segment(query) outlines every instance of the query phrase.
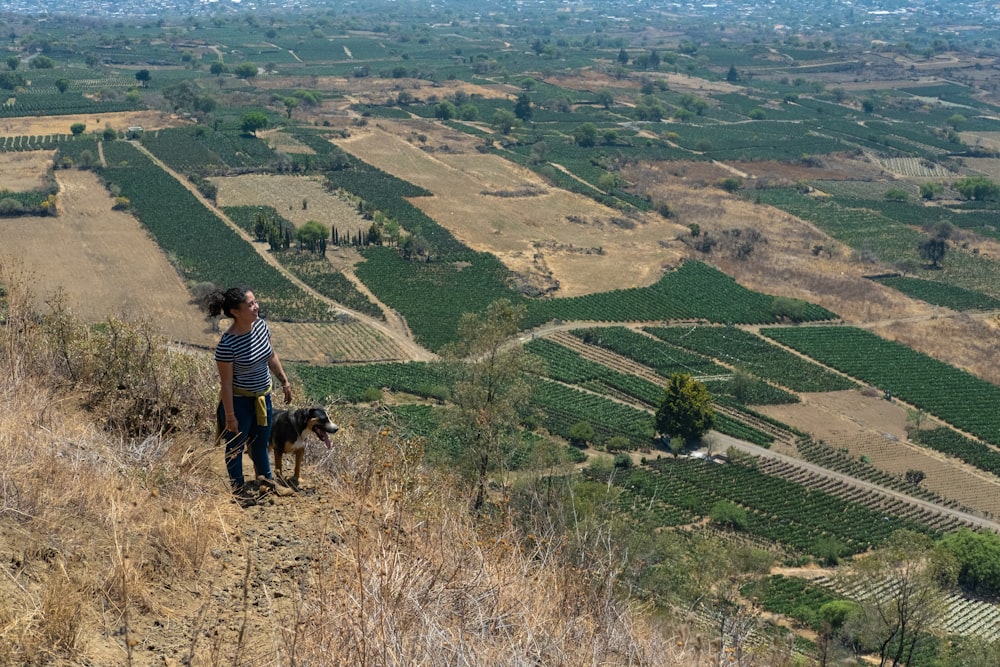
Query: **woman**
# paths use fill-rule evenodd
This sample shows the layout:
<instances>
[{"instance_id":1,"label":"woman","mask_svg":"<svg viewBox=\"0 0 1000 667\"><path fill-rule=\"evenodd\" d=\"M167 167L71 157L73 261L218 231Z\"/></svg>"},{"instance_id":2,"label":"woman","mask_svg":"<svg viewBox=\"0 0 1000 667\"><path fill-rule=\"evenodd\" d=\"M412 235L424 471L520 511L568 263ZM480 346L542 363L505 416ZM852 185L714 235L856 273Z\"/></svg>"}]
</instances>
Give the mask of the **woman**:
<instances>
[{"instance_id":1,"label":"woman","mask_svg":"<svg viewBox=\"0 0 1000 667\"><path fill-rule=\"evenodd\" d=\"M288 489L275 483L269 458L268 447L272 425L271 372L280 381L286 405L292 401L292 389L278 357L271 345L271 336L266 322L259 317L259 305L253 293L246 288L236 287L224 291L218 290L205 297L209 312L213 316L223 315L232 318L232 324L222 336L214 354L220 381L220 401L217 412L218 431L225 446L225 461L233 493L243 502L252 499L244 482L242 454L245 446L249 448L260 490L288 493Z\"/></svg>"}]
</instances>

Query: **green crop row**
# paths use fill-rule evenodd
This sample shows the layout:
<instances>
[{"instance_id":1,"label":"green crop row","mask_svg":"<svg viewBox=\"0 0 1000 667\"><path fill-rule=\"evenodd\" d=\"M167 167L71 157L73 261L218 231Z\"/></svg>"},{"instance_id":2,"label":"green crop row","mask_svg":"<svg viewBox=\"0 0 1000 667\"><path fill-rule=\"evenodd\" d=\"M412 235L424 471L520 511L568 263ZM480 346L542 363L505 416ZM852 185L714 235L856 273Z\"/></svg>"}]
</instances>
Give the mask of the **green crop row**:
<instances>
[{"instance_id":1,"label":"green crop row","mask_svg":"<svg viewBox=\"0 0 1000 667\"><path fill-rule=\"evenodd\" d=\"M579 422L587 422L594 429L594 444L603 445L612 437L621 436L625 438L632 449L650 446L654 437L652 416L646 411L635 408L586 392L571 388L550 380L538 379L533 393L533 405L541 411L540 423L552 433L570 440L570 429Z\"/></svg>"},{"instance_id":2,"label":"green crop row","mask_svg":"<svg viewBox=\"0 0 1000 667\"><path fill-rule=\"evenodd\" d=\"M675 373L686 373L697 379L703 376L729 375L729 370L702 356L666 343L654 337L633 331L624 327L595 327L572 330L572 334L587 343L607 349L655 370L661 375L668 377Z\"/></svg>"},{"instance_id":3,"label":"green crop row","mask_svg":"<svg viewBox=\"0 0 1000 667\"><path fill-rule=\"evenodd\" d=\"M173 128L144 133L141 138L142 144L170 167L183 173L203 172L225 169L274 167L279 159L264 140L235 132L218 132L202 126Z\"/></svg>"},{"instance_id":4,"label":"green crop row","mask_svg":"<svg viewBox=\"0 0 1000 667\"><path fill-rule=\"evenodd\" d=\"M915 431L912 436L913 441L945 454L955 457L977 468L995 475L1000 476L1000 451L982 442L967 437L951 429L945 428L932 429Z\"/></svg>"},{"instance_id":5,"label":"green crop row","mask_svg":"<svg viewBox=\"0 0 1000 667\"><path fill-rule=\"evenodd\" d=\"M787 351L752 333L733 327L687 326L683 327L646 327L646 331L669 343L718 360L740 370L771 381L795 391L804 392L816 392L835 391L857 387L855 382Z\"/></svg>"},{"instance_id":6,"label":"green crop row","mask_svg":"<svg viewBox=\"0 0 1000 667\"><path fill-rule=\"evenodd\" d=\"M748 516L746 531L757 536L792 547L803 552L823 555L832 539L836 542L841 555L861 552L884 541L897 529L904 528L931 532L929 528L831 495L742 465L722 465L698 459L661 458L649 463L654 476L641 483L633 474L614 479L616 484L689 510L700 516L709 516L714 505L720 501L734 502L745 508Z\"/></svg>"},{"instance_id":7,"label":"green crop row","mask_svg":"<svg viewBox=\"0 0 1000 667\"><path fill-rule=\"evenodd\" d=\"M121 194L129 200L132 210L165 252L176 258L176 264L184 279L193 282L208 282L219 286L248 285L255 289L264 308L272 318L305 321L327 321L330 316L329 307L303 292L259 255L254 248L201 203L193 194L134 147L126 142L105 142L103 149L108 167L102 170L103 176L120 189Z\"/></svg>"},{"instance_id":8,"label":"green crop row","mask_svg":"<svg viewBox=\"0 0 1000 667\"><path fill-rule=\"evenodd\" d=\"M0 104L0 117L42 116L84 114L100 114L134 110L136 106L126 101L96 101L85 97L80 93L69 93L62 94L57 93L24 94L17 95L12 103Z\"/></svg>"},{"instance_id":9,"label":"green crop row","mask_svg":"<svg viewBox=\"0 0 1000 667\"><path fill-rule=\"evenodd\" d=\"M852 327L822 326L764 329L761 333L822 363L888 392L954 426L994 444L1000 444L1000 419L991 407L1000 403L1000 387L959 369L915 351L900 343L883 339L872 333Z\"/></svg>"},{"instance_id":10,"label":"green crop row","mask_svg":"<svg viewBox=\"0 0 1000 667\"><path fill-rule=\"evenodd\" d=\"M1000 308L1000 299L995 298L981 293L934 281L910 277L898 276L875 279L880 283L897 290L911 297L936 305L959 311L978 310L991 310Z\"/></svg>"},{"instance_id":11,"label":"green crop row","mask_svg":"<svg viewBox=\"0 0 1000 667\"><path fill-rule=\"evenodd\" d=\"M369 400L371 391L385 389L426 397L443 398L448 393L451 380L446 366L438 363L412 362L395 362L358 365L317 366L305 365L296 366L296 373L304 382L307 394L316 400L327 402L338 400L357 402Z\"/></svg>"}]
</instances>

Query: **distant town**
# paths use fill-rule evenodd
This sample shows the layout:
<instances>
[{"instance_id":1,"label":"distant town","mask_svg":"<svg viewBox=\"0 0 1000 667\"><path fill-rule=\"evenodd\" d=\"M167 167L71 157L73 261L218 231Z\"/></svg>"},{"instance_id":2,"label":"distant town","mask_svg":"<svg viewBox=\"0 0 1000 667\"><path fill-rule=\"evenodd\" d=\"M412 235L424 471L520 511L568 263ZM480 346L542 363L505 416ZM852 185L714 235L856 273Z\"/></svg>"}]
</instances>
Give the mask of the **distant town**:
<instances>
[{"instance_id":1,"label":"distant town","mask_svg":"<svg viewBox=\"0 0 1000 667\"><path fill-rule=\"evenodd\" d=\"M822 11L799 0L778 0L771 2L686 1L661 3L653 1L615 0L593 3L564 0L536 0L532 2L509 0L490 0L486 3L469 0L445 0L433 2L392 2L393 7L406 13L409 4L414 12L455 12L464 19L497 15L508 17L525 16L552 6L571 14L618 21L651 20L656 16L671 18L702 16L726 24L795 31L842 30L853 25L883 25L921 32L940 30L945 34L980 33L986 38L1000 27L1000 14L994 1L953 2L945 0L835 0L823 4ZM376 10L372 3L342 2L322 0L8 0L0 12L42 19L47 15L67 15L140 21L163 18L192 17L239 13L287 13L292 11L333 9L363 12Z\"/></svg>"}]
</instances>

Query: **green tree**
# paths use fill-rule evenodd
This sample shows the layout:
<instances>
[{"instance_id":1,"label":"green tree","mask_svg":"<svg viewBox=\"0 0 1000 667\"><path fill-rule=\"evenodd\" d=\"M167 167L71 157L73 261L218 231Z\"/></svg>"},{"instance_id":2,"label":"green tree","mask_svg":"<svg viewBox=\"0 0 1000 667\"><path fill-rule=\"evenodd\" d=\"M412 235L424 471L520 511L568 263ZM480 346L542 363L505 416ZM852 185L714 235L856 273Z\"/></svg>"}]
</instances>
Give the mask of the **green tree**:
<instances>
[{"instance_id":1,"label":"green tree","mask_svg":"<svg viewBox=\"0 0 1000 667\"><path fill-rule=\"evenodd\" d=\"M715 415L710 394L703 384L693 379L689 374L676 373L671 375L665 388L655 415L655 428L662 436L679 437L688 442L696 441L715 425Z\"/></svg>"},{"instance_id":2,"label":"green tree","mask_svg":"<svg viewBox=\"0 0 1000 667\"><path fill-rule=\"evenodd\" d=\"M288 119L291 119L294 109L298 106L299 102L298 98L292 97L285 97L281 99L286 111L286 115Z\"/></svg>"},{"instance_id":3,"label":"green tree","mask_svg":"<svg viewBox=\"0 0 1000 667\"><path fill-rule=\"evenodd\" d=\"M598 132L596 126L592 123L587 122L579 125L573 130L574 142L581 147L591 147L595 146L597 142Z\"/></svg>"},{"instance_id":4,"label":"green tree","mask_svg":"<svg viewBox=\"0 0 1000 667\"><path fill-rule=\"evenodd\" d=\"M296 241L304 248L312 252L317 252L322 253L325 249L325 240L330 233L329 229L318 221L310 220L298 228L295 233Z\"/></svg>"},{"instance_id":5,"label":"green tree","mask_svg":"<svg viewBox=\"0 0 1000 667\"><path fill-rule=\"evenodd\" d=\"M772 303L771 311L773 316L778 320L789 320L795 322L801 322L806 317L809 305L806 301L789 297L775 297Z\"/></svg>"},{"instance_id":6,"label":"green tree","mask_svg":"<svg viewBox=\"0 0 1000 667\"><path fill-rule=\"evenodd\" d=\"M12 90L26 85L27 81L23 75L12 71L8 71L4 72L0 72L0 89Z\"/></svg>"},{"instance_id":7,"label":"green tree","mask_svg":"<svg viewBox=\"0 0 1000 667\"><path fill-rule=\"evenodd\" d=\"M210 73L215 76L220 76L226 72L226 67L224 63L220 61L214 61L210 66Z\"/></svg>"},{"instance_id":8,"label":"green tree","mask_svg":"<svg viewBox=\"0 0 1000 667\"><path fill-rule=\"evenodd\" d=\"M73 123L70 127L71 132L75 137L81 134L85 131L86 127L85 123Z\"/></svg>"},{"instance_id":9,"label":"green tree","mask_svg":"<svg viewBox=\"0 0 1000 667\"><path fill-rule=\"evenodd\" d=\"M1000 536L992 533L978 533L968 529L961 529L942 538L937 544L955 558L958 570L958 583L965 589L973 594L992 596L1000 594Z\"/></svg>"},{"instance_id":10,"label":"green tree","mask_svg":"<svg viewBox=\"0 0 1000 667\"><path fill-rule=\"evenodd\" d=\"M259 211L254 215L252 223L252 231L256 241L266 241L275 227L280 226L276 219L266 211Z\"/></svg>"},{"instance_id":11,"label":"green tree","mask_svg":"<svg viewBox=\"0 0 1000 667\"><path fill-rule=\"evenodd\" d=\"M980 201L992 200L996 200L1000 199L1000 186L985 176L969 176L958 180L952 186L964 199Z\"/></svg>"},{"instance_id":12,"label":"green tree","mask_svg":"<svg viewBox=\"0 0 1000 667\"><path fill-rule=\"evenodd\" d=\"M267 117L262 111L251 111L244 114L241 121L241 127L243 131L256 136L257 131L267 128L270 122Z\"/></svg>"},{"instance_id":13,"label":"green tree","mask_svg":"<svg viewBox=\"0 0 1000 667\"><path fill-rule=\"evenodd\" d=\"M479 112L477 107L470 102L466 102L459 107L458 112L458 116L461 120L468 121L474 121L478 119Z\"/></svg>"},{"instance_id":14,"label":"green tree","mask_svg":"<svg viewBox=\"0 0 1000 667\"><path fill-rule=\"evenodd\" d=\"M517 123L517 119L513 112L503 109L495 111L490 124L498 131L505 135L509 134Z\"/></svg>"},{"instance_id":15,"label":"green tree","mask_svg":"<svg viewBox=\"0 0 1000 667\"><path fill-rule=\"evenodd\" d=\"M906 190L899 188L890 188L884 193L884 197L887 201L902 202L906 201L910 195Z\"/></svg>"},{"instance_id":16,"label":"green tree","mask_svg":"<svg viewBox=\"0 0 1000 667\"><path fill-rule=\"evenodd\" d=\"M939 196L944 191L944 185L940 183L926 182L928 183L922 183L919 187L919 192L922 199L928 200L932 200Z\"/></svg>"},{"instance_id":17,"label":"green tree","mask_svg":"<svg viewBox=\"0 0 1000 667\"><path fill-rule=\"evenodd\" d=\"M727 82L734 83L740 81L740 75L736 69L734 64L731 64L726 76Z\"/></svg>"},{"instance_id":18,"label":"green tree","mask_svg":"<svg viewBox=\"0 0 1000 667\"><path fill-rule=\"evenodd\" d=\"M533 113L531 100L526 93L522 92L518 97L514 109L514 115L521 121L526 123L531 120Z\"/></svg>"},{"instance_id":19,"label":"green tree","mask_svg":"<svg viewBox=\"0 0 1000 667\"><path fill-rule=\"evenodd\" d=\"M520 437L520 415L529 403L531 388L526 376L531 366L523 346L509 343L519 330L526 307L504 300L493 302L482 314L467 313L461 317L458 327L458 340L444 350L444 356L452 361L455 375L453 398L455 405L447 418L448 429L461 444L474 488L471 506L476 513L482 510L487 501L486 491L491 473L499 476L501 487L506 491L506 474L510 458L515 451Z\"/></svg>"},{"instance_id":20,"label":"green tree","mask_svg":"<svg viewBox=\"0 0 1000 667\"><path fill-rule=\"evenodd\" d=\"M33 69L52 69L55 67L55 63L50 57L39 55L29 61L29 67Z\"/></svg>"},{"instance_id":21,"label":"green tree","mask_svg":"<svg viewBox=\"0 0 1000 667\"><path fill-rule=\"evenodd\" d=\"M586 447L588 443L592 441L594 437L594 430L591 424L587 421L581 421L572 425L568 430L568 434L571 444L580 447Z\"/></svg>"},{"instance_id":22,"label":"green tree","mask_svg":"<svg viewBox=\"0 0 1000 667\"><path fill-rule=\"evenodd\" d=\"M864 646L870 647L879 658L879 667L909 665L921 642L942 618L947 609L945 590L955 582L954 559L942 550L935 550L932 539L926 535L901 529L895 533L875 552L852 563L844 578L851 590L879 592L859 599L859 613L849 622L851 632Z\"/></svg>"},{"instance_id":23,"label":"green tree","mask_svg":"<svg viewBox=\"0 0 1000 667\"><path fill-rule=\"evenodd\" d=\"M605 88L597 91L595 97L597 103L607 110L614 104L614 96L611 90Z\"/></svg>"},{"instance_id":24,"label":"green tree","mask_svg":"<svg viewBox=\"0 0 1000 667\"><path fill-rule=\"evenodd\" d=\"M954 130L958 130L960 126L966 123L967 119L964 115L955 113L946 120L946 124Z\"/></svg>"},{"instance_id":25,"label":"green tree","mask_svg":"<svg viewBox=\"0 0 1000 667\"><path fill-rule=\"evenodd\" d=\"M822 605L818 611L817 647L821 667L825 667L829 664L833 653L833 647L837 638L843 639L843 630L847 625L860 611L859 605L855 602L848 600L833 600Z\"/></svg>"},{"instance_id":26,"label":"green tree","mask_svg":"<svg viewBox=\"0 0 1000 667\"><path fill-rule=\"evenodd\" d=\"M135 74L135 78L140 84L140 86L144 88L148 86L151 79L151 72L147 69L139 69Z\"/></svg>"},{"instance_id":27,"label":"green tree","mask_svg":"<svg viewBox=\"0 0 1000 667\"><path fill-rule=\"evenodd\" d=\"M435 117L441 120L450 120L456 117L458 111L454 104L446 100L445 100L435 104L434 111Z\"/></svg>"},{"instance_id":28,"label":"green tree","mask_svg":"<svg viewBox=\"0 0 1000 667\"><path fill-rule=\"evenodd\" d=\"M739 530L744 530L747 525L747 514L746 510L735 503L730 501L719 501L712 505L709 515L712 522L722 526Z\"/></svg>"},{"instance_id":29,"label":"green tree","mask_svg":"<svg viewBox=\"0 0 1000 667\"><path fill-rule=\"evenodd\" d=\"M104 128L102 132L102 139L107 142L113 141L118 138L117 131L109 125Z\"/></svg>"},{"instance_id":30,"label":"green tree","mask_svg":"<svg viewBox=\"0 0 1000 667\"><path fill-rule=\"evenodd\" d=\"M925 239L920 242L918 246L918 251L921 258L930 261L932 268L938 268L939 262L943 260L947 252L948 246L947 240L938 236L934 236Z\"/></svg>"},{"instance_id":31,"label":"green tree","mask_svg":"<svg viewBox=\"0 0 1000 667\"><path fill-rule=\"evenodd\" d=\"M65 93L68 88L69 88L70 84L69 80L65 78L58 78L54 83L55 86L60 93Z\"/></svg>"},{"instance_id":32,"label":"green tree","mask_svg":"<svg viewBox=\"0 0 1000 667\"><path fill-rule=\"evenodd\" d=\"M257 76L258 69L256 65L248 62L249 63L242 63L235 68L234 74L241 79L248 80Z\"/></svg>"},{"instance_id":33,"label":"green tree","mask_svg":"<svg viewBox=\"0 0 1000 667\"><path fill-rule=\"evenodd\" d=\"M743 186L742 180L734 176L722 178L718 183L719 187L729 193L737 193Z\"/></svg>"},{"instance_id":34,"label":"green tree","mask_svg":"<svg viewBox=\"0 0 1000 667\"><path fill-rule=\"evenodd\" d=\"M21 62L19 57L15 55L11 55L6 58L6 64L9 70L13 71L17 69Z\"/></svg>"}]
</instances>

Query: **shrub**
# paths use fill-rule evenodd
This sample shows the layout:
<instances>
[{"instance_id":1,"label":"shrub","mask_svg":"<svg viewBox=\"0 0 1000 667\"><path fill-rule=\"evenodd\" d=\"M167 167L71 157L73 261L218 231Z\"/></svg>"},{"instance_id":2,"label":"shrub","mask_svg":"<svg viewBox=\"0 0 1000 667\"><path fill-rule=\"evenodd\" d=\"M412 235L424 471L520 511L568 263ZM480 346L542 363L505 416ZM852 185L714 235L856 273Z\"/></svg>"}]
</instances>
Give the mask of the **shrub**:
<instances>
[{"instance_id":1,"label":"shrub","mask_svg":"<svg viewBox=\"0 0 1000 667\"><path fill-rule=\"evenodd\" d=\"M620 453L615 455L613 463L614 467L618 469L628 469L633 466L633 462L630 455L624 453Z\"/></svg>"},{"instance_id":2,"label":"shrub","mask_svg":"<svg viewBox=\"0 0 1000 667\"><path fill-rule=\"evenodd\" d=\"M747 513L745 509L730 501L717 501L711 508L710 513L710 517L713 522L720 525L738 530L744 530L747 525Z\"/></svg>"}]
</instances>

